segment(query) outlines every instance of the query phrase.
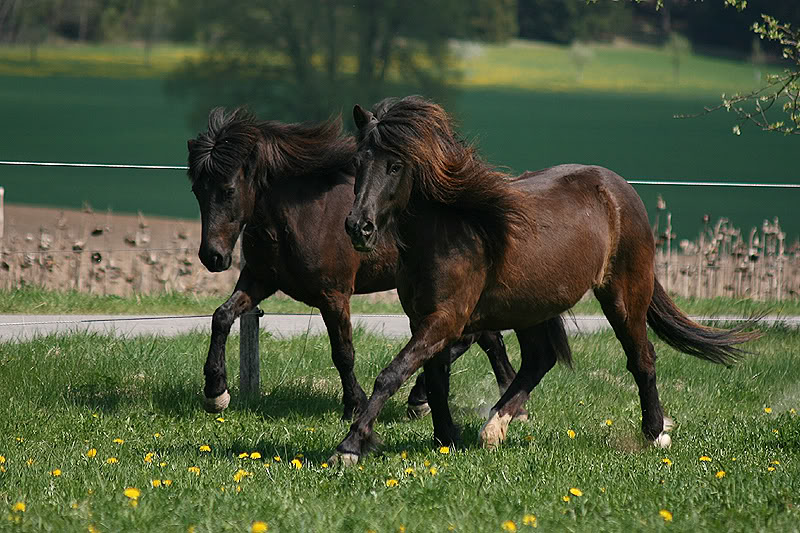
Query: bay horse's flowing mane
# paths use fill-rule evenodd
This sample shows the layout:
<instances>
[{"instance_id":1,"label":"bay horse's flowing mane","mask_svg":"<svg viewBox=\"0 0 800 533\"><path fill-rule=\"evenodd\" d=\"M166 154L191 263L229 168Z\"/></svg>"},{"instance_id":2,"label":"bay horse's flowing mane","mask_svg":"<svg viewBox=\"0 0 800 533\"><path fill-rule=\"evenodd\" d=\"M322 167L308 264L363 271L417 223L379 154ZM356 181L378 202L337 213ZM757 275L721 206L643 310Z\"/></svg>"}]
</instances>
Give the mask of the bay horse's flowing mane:
<instances>
[{"instance_id":1,"label":"bay horse's flowing mane","mask_svg":"<svg viewBox=\"0 0 800 533\"><path fill-rule=\"evenodd\" d=\"M509 185L515 178L483 161L473 146L467 143L454 132L453 121L442 107L419 96L411 96L400 99L386 98L373 108L374 119L359 132L359 148L372 147L397 154L415 165L415 190L429 200L459 209L467 217L477 223L481 231L490 242L504 243L512 230L530 221L521 195Z\"/></svg>"},{"instance_id":2,"label":"bay horse's flowing mane","mask_svg":"<svg viewBox=\"0 0 800 533\"><path fill-rule=\"evenodd\" d=\"M215 108L210 112L207 132L201 133L189 145L189 178L193 183L203 174L218 176L229 176L243 166L246 171L255 171L254 175L260 186L267 187L275 180L290 176L304 176L347 167L351 164L356 145L352 137L343 135L341 116L317 123L285 123L274 121L260 121L251 113L242 107L228 113L224 108Z\"/></svg>"}]
</instances>

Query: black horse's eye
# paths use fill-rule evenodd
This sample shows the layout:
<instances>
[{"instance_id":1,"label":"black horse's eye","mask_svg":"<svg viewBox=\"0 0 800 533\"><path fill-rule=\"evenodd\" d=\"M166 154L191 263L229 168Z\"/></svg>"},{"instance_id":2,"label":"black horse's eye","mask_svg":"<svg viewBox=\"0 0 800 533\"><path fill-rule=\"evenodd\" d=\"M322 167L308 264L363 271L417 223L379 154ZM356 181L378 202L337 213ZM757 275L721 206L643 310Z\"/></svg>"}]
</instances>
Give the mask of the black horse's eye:
<instances>
[{"instance_id":1,"label":"black horse's eye","mask_svg":"<svg viewBox=\"0 0 800 533\"><path fill-rule=\"evenodd\" d=\"M388 173L393 175L399 173L402 169L402 163L398 162L392 162L394 163L389 163Z\"/></svg>"},{"instance_id":2,"label":"black horse's eye","mask_svg":"<svg viewBox=\"0 0 800 533\"><path fill-rule=\"evenodd\" d=\"M235 188L227 188L223 190L223 195L225 200L231 200L234 196L235 192Z\"/></svg>"}]
</instances>

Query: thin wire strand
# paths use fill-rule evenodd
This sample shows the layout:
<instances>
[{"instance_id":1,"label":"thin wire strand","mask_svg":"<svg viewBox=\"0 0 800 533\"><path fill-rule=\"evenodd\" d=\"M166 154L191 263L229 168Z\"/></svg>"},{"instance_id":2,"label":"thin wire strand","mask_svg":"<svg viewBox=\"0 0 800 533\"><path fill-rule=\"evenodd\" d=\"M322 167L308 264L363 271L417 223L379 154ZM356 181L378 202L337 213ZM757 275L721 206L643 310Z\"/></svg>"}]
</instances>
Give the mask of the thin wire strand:
<instances>
[{"instance_id":1,"label":"thin wire strand","mask_svg":"<svg viewBox=\"0 0 800 533\"><path fill-rule=\"evenodd\" d=\"M800 188L800 184L786 183L727 182L716 181L656 180L629 179L628 182L633 185L685 186L716 187L755 188L776 188L795 189ZM133 169L160 170L188 170L188 166L166 165L111 164L105 163L89 163L81 162L77 163L61 162L2 161L1 161L0 165L21 166L58 167Z\"/></svg>"}]
</instances>

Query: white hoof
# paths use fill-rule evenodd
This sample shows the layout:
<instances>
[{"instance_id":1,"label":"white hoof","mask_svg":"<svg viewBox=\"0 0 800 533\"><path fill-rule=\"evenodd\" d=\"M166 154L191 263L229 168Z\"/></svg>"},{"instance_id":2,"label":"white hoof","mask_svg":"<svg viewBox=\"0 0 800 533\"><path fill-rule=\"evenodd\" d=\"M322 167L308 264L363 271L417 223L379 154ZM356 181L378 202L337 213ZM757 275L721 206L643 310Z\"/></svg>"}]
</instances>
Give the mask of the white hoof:
<instances>
[{"instance_id":1,"label":"white hoof","mask_svg":"<svg viewBox=\"0 0 800 533\"><path fill-rule=\"evenodd\" d=\"M428 403L425 403L417 405L408 405L407 410L407 414L408 418L414 420L423 418L428 415L431 411Z\"/></svg>"},{"instance_id":2,"label":"white hoof","mask_svg":"<svg viewBox=\"0 0 800 533\"><path fill-rule=\"evenodd\" d=\"M672 430L674 426L674 422L672 418L665 416L663 418L663 430L664 432L668 432Z\"/></svg>"},{"instance_id":3,"label":"white hoof","mask_svg":"<svg viewBox=\"0 0 800 533\"><path fill-rule=\"evenodd\" d=\"M349 467L354 466L358 463L359 459L359 455L348 453L343 453L337 452L328 459L329 465L340 465L345 467Z\"/></svg>"},{"instance_id":4,"label":"white hoof","mask_svg":"<svg viewBox=\"0 0 800 533\"><path fill-rule=\"evenodd\" d=\"M492 411L488 420L481 429L479 436L479 442L484 448L491 449L496 449L505 439L509 422L511 421L512 417L511 415L498 416L496 412Z\"/></svg>"},{"instance_id":5,"label":"white hoof","mask_svg":"<svg viewBox=\"0 0 800 533\"><path fill-rule=\"evenodd\" d=\"M669 434L663 432L653 441L653 445L658 448L665 449L670 448L671 444L671 438Z\"/></svg>"},{"instance_id":6,"label":"white hoof","mask_svg":"<svg viewBox=\"0 0 800 533\"><path fill-rule=\"evenodd\" d=\"M204 397L204 401L203 405L205 410L210 413L218 413L226 409L230 402L230 396L227 388L223 393L218 396L214 398Z\"/></svg>"}]
</instances>

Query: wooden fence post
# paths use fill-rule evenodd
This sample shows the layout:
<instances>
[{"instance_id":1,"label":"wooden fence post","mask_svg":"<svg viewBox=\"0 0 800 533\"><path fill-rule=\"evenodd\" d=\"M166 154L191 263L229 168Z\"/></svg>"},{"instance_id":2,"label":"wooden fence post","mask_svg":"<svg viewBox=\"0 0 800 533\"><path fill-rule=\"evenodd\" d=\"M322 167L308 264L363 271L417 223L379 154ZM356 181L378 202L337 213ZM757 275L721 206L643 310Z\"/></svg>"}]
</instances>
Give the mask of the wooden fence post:
<instances>
[{"instance_id":1,"label":"wooden fence post","mask_svg":"<svg viewBox=\"0 0 800 533\"><path fill-rule=\"evenodd\" d=\"M263 314L258 307L240 316L240 394L244 403L253 403L259 398L260 390L259 355L259 318Z\"/></svg>"}]
</instances>

